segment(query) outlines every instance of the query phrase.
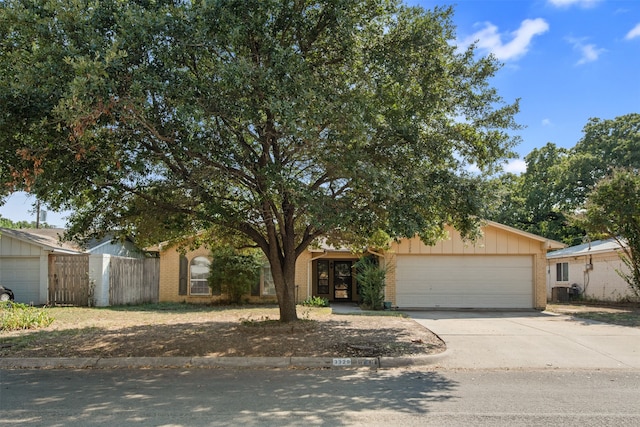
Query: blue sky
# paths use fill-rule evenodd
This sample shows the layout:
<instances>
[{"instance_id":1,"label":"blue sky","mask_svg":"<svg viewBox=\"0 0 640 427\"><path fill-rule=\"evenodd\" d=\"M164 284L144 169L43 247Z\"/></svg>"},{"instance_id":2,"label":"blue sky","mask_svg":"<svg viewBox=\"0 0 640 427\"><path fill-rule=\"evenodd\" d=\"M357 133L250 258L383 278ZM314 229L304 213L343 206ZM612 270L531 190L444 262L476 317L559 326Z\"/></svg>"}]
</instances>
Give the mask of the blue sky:
<instances>
[{"instance_id":1,"label":"blue sky","mask_svg":"<svg viewBox=\"0 0 640 427\"><path fill-rule=\"evenodd\" d=\"M430 9L437 5L453 5L455 12L453 20L457 28L457 43L461 46L477 41L479 55L493 53L504 65L491 82L508 103L520 97L521 111L515 119L527 128L517 132L523 140L516 150L522 158L536 148L543 147L548 141L565 148L573 147L581 137L583 128L590 118L610 119L630 113L640 113L640 0L459 0L455 1L407 0L408 4L421 6ZM506 166L508 171L521 172L525 169L522 161L515 161Z\"/></svg>"},{"instance_id":2,"label":"blue sky","mask_svg":"<svg viewBox=\"0 0 640 427\"><path fill-rule=\"evenodd\" d=\"M628 113L640 113L640 0L404 0L409 5L419 5L431 10L434 6L453 5L455 12L453 20L457 28L457 44L461 46L477 41L479 55L493 53L504 65L491 82L508 103L520 97L521 111L515 119L526 128L518 132L523 141L516 149L521 158L549 142L569 149L582 137L582 130L589 118L611 119ZM0 215L11 220L35 220L35 215L29 213L35 200L26 198L24 194L14 194L0 210ZM506 165L506 171L521 172L525 169L522 160L515 160ZM47 223L64 226L63 215L49 212Z\"/></svg>"}]
</instances>

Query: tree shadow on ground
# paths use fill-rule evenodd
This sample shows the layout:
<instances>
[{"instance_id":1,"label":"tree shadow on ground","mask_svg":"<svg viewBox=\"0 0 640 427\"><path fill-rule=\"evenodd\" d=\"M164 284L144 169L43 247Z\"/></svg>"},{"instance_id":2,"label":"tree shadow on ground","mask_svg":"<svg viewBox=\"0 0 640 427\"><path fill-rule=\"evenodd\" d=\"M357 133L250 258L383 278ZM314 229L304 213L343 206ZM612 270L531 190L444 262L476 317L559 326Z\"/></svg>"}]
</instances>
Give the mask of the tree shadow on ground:
<instances>
[{"instance_id":1,"label":"tree shadow on ground","mask_svg":"<svg viewBox=\"0 0 640 427\"><path fill-rule=\"evenodd\" d=\"M392 326L382 327L363 327L345 320L304 320L288 324L282 324L276 321L239 322L217 321L138 325L119 328L92 327L51 331L34 331L19 336L3 338L0 347L0 354L4 357L118 357L233 356L254 357L301 356L366 357L422 355L444 351L444 344L432 333L409 320L403 320L405 327Z\"/></svg>"},{"instance_id":2,"label":"tree shadow on ground","mask_svg":"<svg viewBox=\"0 0 640 427\"><path fill-rule=\"evenodd\" d=\"M613 313L614 312L586 311L575 313L566 313L573 321L577 321L586 325L591 325L595 322L604 323L612 325L640 328L640 311L632 311L634 310L625 311L621 311Z\"/></svg>"},{"instance_id":3,"label":"tree shadow on ground","mask_svg":"<svg viewBox=\"0 0 640 427\"><path fill-rule=\"evenodd\" d=\"M310 371L284 370L200 370L129 370L125 371L92 370L75 373L60 374L53 371L18 371L10 373L11 382L16 384L23 399L9 402L4 416L6 421L17 420L23 414L29 414L23 425L34 425L43 421L40 414L55 413L59 425L77 425L116 422L119 417L135 417L136 422L163 424L174 422L178 425L241 425L248 426L269 425L289 426L298 425L379 425L382 419L392 423L394 413L415 414L416 423L420 423L420 415L429 413L435 404L457 398L456 391L458 384L440 373L427 371L314 370ZM75 380L75 375L81 376L83 380ZM64 375L64 381L60 381L59 375Z\"/></svg>"}]
</instances>

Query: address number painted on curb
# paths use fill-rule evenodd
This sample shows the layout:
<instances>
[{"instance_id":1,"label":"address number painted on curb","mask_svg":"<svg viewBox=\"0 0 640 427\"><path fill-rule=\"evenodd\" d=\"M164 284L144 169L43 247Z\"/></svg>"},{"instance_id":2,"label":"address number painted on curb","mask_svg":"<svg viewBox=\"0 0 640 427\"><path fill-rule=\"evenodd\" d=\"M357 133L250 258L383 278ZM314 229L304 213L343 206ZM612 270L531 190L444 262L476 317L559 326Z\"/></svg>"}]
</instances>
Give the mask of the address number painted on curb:
<instances>
[{"instance_id":1,"label":"address number painted on curb","mask_svg":"<svg viewBox=\"0 0 640 427\"><path fill-rule=\"evenodd\" d=\"M351 358L333 358L333 366L351 366Z\"/></svg>"}]
</instances>

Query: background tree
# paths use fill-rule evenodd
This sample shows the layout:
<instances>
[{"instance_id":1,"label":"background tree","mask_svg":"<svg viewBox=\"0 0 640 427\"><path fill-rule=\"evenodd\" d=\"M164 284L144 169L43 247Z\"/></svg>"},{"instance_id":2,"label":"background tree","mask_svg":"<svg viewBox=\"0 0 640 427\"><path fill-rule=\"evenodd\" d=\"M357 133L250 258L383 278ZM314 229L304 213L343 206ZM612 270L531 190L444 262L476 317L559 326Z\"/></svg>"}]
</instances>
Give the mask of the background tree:
<instances>
[{"instance_id":1,"label":"background tree","mask_svg":"<svg viewBox=\"0 0 640 427\"><path fill-rule=\"evenodd\" d=\"M263 251L271 265L282 321L295 320L295 260L314 240L324 235L331 241L361 244L378 228L395 237L419 235L428 243L442 236L448 222L468 237L474 236L491 196L482 177L493 173L516 141L505 131L518 128L512 119L518 104L506 104L488 82L500 66L493 57L476 59L473 46L460 54L450 42L456 38L448 7L426 11L385 0L282 1L278 0L174 1L52 1L7 0L0 4L0 69L3 73L0 142L9 159L2 166L2 180L10 180L15 189L27 188L54 209L73 209L69 238L118 229L144 243L205 229L219 236L243 235ZM474 177L465 171L471 163L482 171Z\"/></svg>"},{"instance_id":2,"label":"background tree","mask_svg":"<svg viewBox=\"0 0 640 427\"><path fill-rule=\"evenodd\" d=\"M28 221L24 220L20 221L13 221L9 219L0 216L0 227L13 229L30 228L36 228L36 221ZM46 223L41 223L37 225L41 228L54 228Z\"/></svg>"},{"instance_id":3,"label":"background tree","mask_svg":"<svg viewBox=\"0 0 640 427\"><path fill-rule=\"evenodd\" d=\"M497 222L515 227L521 227L524 222L526 222L525 218L527 214L524 207L525 202L521 188L522 176L514 173L505 173L491 179L491 184L493 188L493 192L496 196L494 203L490 208L487 218Z\"/></svg>"},{"instance_id":4,"label":"background tree","mask_svg":"<svg viewBox=\"0 0 640 427\"><path fill-rule=\"evenodd\" d=\"M487 218L521 229L572 245L580 244L586 232L578 222L571 221L575 212L583 208L588 194L600 180L607 177L617 168L640 168L640 114L633 113L611 119L590 119L583 129L584 135L572 149L563 149L550 142L540 149L535 149L525 157L527 168L522 175L506 174L493 178L494 191L500 197Z\"/></svg>"},{"instance_id":5,"label":"background tree","mask_svg":"<svg viewBox=\"0 0 640 427\"><path fill-rule=\"evenodd\" d=\"M562 168L566 163L569 151L559 147L552 143L547 143L544 147L532 150L525 158L526 166L526 171L520 175L506 174L501 176L496 179L497 190L500 195L500 201L490 218L498 222L571 245L579 243L584 235L584 230L571 224L570 214L562 210L564 193L560 179L562 172Z\"/></svg>"},{"instance_id":6,"label":"background tree","mask_svg":"<svg viewBox=\"0 0 640 427\"><path fill-rule=\"evenodd\" d=\"M599 181L592 192L588 195L585 212L578 221L593 235L599 237L613 238L618 242L621 248L621 259L628 268L628 271L618 270L618 274L628 283L635 294L640 297L640 175L637 169L616 169L607 177Z\"/></svg>"},{"instance_id":7,"label":"background tree","mask_svg":"<svg viewBox=\"0 0 640 427\"><path fill-rule=\"evenodd\" d=\"M559 187L562 191L560 195L561 207L564 211L572 211L582 206L585 202L587 197L599 180L608 176L617 168L640 168L640 114L633 113L610 119L591 118L583 129L583 136L569 153L563 166L559 178Z\"/></svg>"}]
</instances>

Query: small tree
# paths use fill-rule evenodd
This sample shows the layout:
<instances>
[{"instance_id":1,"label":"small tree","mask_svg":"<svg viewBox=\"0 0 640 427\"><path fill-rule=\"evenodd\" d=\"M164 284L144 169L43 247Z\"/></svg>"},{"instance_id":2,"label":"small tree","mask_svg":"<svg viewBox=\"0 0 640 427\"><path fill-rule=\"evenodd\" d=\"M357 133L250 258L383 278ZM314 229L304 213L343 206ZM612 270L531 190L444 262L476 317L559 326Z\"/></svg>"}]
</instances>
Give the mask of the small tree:
<instances>
[{"instance_id":1,"label":"small tree","mask_svg":"<svg viewBox=\"0 0 640 427\"><path fill-rule=\"evenodd\" d=\"M259 280L261 264L255 254L243 254L230 247L217 248L212 250L213 261L210 268L209 283L210 287L215 291L219 291L227 296L230 302L235 303L241 303L243 296L250 292L253 285Z\"/></svg>"},{"instance_id":2,"label":"small tree","mask_svg":"<svg viewBox=\"0 0 640 427\"><path fill-rule=\"evenodd\" d=\"M356 271L356 278L358 282L360 295L362 299L362 305L371 309L378 310L383 308L385 283L387 268L379 265L377 259L369 256L361 257L355 265Z\"/></svg>"},{"instance_id":3,"label":"small tree","mask_svg":"<svg viewBox=\"0 0 640 427\"><path fill-rule=\"evenodd\" d=\"M594 235L612 238L618 242L622 250L620 254L621 259L628 268L628 272L617 270L618 274L627 282L634 293L640 297L640 176L636 170L619 169L614 171L610 177L602 179L588 196L585 214L579 220L587 231Z\"/></svg>"}]
</instances>

